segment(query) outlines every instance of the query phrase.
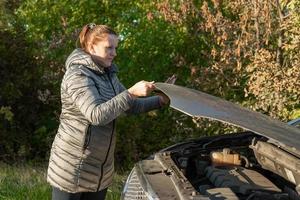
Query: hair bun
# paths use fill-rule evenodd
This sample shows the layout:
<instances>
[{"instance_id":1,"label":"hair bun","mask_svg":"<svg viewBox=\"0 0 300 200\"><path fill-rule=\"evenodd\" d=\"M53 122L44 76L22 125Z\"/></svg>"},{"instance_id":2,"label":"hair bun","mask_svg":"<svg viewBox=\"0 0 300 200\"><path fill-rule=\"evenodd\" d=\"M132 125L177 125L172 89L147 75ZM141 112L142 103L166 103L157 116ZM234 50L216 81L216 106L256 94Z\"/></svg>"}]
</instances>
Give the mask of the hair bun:
<instances>
[{"instance_id":1,"label":"hair bun","mask_svg":"<svg viewBox=\"0 0 300 200\"><path fill-rule=\"evenodd\" d=\"M90 23L87 25L89 29L93 29L96 25L95 23Z\"/></svg>"}]
</instances>

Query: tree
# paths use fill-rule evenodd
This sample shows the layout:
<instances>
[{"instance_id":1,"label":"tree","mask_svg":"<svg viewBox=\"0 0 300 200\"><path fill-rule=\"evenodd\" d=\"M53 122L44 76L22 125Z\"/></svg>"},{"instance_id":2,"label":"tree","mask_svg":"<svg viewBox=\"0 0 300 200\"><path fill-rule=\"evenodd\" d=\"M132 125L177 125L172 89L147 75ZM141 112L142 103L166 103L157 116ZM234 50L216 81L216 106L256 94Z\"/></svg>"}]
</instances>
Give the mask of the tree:
<instances>
[{"instance_id":1,"label":"tree","mask_svg":"<svg viewBox=\"0 0 300 200\"><path fill-rule=\"evenodd\" d=\"M44 159L49 147L49 139L48 134L50 135L56 124L56 118L55 113L51 112L53 108L51 104L48 104L52 96L45 93L49 87L48 83L43 82L44 71L40 66L32 52L32 45L25 38L26 33L23 26L14 14L19 5L18 1L8 1L1 4L2 18L1 22L0 41L0 77L0 123L0 155L3 160L13 162L20 159L25 160L35 158L40 158Z\"/></svg>"},{"instance_id":2,"label":"tree","mask_svg":"<svg viewBox=\"0 0 300 200\"><path fill-rule=\"evenodd\" d=\"M206 54L208 62L205 66L201 65L195 65L190 62L186 63L196 72L192 84L201 89L233 101L239 102L251 108L270 115L276 118L287 119L296 117L295 113L299 113L299 61L299 19L299 3L296 1L283 1L275 0L263 1L251 0L229 1L211 0L213 1L179 1L165 0L158 8L165 20L178 26L187 26L186 30L198 30L196 36L193 31L189 31L191 37L196 37L200 34L205 35L210 44ZM202 18L197 24L189 19L191 18ZM189 53L185 52L181 57L186 58ZM193 29L190 27L197 27Z\"/></svg>"}]
</instances>

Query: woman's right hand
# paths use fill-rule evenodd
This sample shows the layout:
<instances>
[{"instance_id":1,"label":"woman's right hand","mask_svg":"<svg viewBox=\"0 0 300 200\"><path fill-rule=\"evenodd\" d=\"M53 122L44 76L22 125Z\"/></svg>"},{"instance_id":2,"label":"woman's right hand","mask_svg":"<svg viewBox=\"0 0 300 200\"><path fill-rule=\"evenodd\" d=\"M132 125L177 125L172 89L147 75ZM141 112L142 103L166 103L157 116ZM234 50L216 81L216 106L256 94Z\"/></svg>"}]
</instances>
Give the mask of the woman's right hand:
<instances>
[{"instance_id":1,"label":"woman's right hand","mask_svg":"<svg viewBox=\"0 0 300 200\"><path fill-rule=\"evenodd\" d=\"M154 81L150 82L146 81L140 81L138 82L134 85L128 89L128 91L132 96L137 97L148 96L155 88Z\"/></svg>"}]
</instances>

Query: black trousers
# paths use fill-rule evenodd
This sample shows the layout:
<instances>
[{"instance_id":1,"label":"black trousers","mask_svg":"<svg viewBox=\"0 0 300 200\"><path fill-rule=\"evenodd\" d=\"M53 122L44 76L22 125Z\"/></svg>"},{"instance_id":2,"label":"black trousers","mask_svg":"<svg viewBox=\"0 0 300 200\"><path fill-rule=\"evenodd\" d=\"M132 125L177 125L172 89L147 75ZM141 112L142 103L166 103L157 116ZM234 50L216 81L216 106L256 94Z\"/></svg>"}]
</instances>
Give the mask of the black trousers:
<instances>
[{"instance_id":1,"label":"black trousers","mask_svg":"<svg viewBox=\"0 0 300 200\"><path fill-rule=\"evenodd\" d=\"M107 192L107 188L97 192L89 192L73 193L69 193L58 189L54 187L52 187L52 200L105 200L106 192Z\"/></svg>"}]
</instances>

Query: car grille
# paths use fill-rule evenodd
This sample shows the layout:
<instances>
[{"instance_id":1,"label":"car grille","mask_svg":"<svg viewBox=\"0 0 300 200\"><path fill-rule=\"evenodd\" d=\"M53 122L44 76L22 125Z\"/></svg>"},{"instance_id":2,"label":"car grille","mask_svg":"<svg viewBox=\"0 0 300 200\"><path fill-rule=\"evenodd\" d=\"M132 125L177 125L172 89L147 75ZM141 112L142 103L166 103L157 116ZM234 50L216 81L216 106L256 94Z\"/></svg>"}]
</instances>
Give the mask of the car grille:
<instances>
[{"instance_id":1,"label":"car grille","mask_svg":"<svg viewBox=\"0 0 300 200\"><path fill-rule=\"evenodd\" d=\"M128 177L127 189L124 195L124 200L137 200L135 199L142 200L148 200L144 191L143 188L142 188L136 172L135 169L131 172L131 174L129 178Z\"/></svg>"}]
</instances>

